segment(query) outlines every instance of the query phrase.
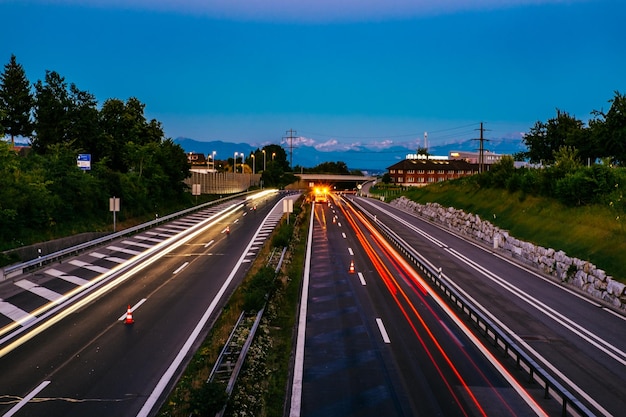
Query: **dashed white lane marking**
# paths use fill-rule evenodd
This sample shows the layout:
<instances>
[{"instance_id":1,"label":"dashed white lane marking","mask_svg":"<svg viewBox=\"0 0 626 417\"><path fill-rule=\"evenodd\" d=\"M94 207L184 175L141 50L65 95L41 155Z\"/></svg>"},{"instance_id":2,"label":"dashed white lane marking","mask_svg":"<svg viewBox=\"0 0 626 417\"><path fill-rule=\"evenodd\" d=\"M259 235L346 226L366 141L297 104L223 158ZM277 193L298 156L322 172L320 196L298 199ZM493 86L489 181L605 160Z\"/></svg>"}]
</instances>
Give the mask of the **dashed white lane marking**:
<instances>
[{"instance_id":1,"label":"dashed white lane marking","mask_svg":"<svg viewBox=\"0 0 626 417\"><path fill-rule=\"evenodd\" d=\"M163 241L162 239L158 239L140 235L133 236L135 237L133 238L136 239L144 241L148 241L156 243L159 243Z\"/></svg>"},{"instance_id":2,"label":"dashed white lane marking","mask_svg":"<svg viewBox=\"0 0 626 417\"><path fill-rule=\"evenodd\" d=\"M362 273L360 272L358 272L358 274L360 281L363 286L366 286L366 282Z\"/></svg>"},{"instance_id":3,"label":"dashed white lane marking","mask_svg":"<svg viewBox=\"0 0 626 417\"><path fill-rule=\"evenodd\" d=\"M181 271L187 266L188 266L189 262L186 262L184 263L178 268L173 272L174 275L179 273Z\"/></svg>"},{"instance_id":4,"label":"dashed white lane marking","mask_svg":"<svg viewBox=\"0 0 626 417\"><path fill-rule=\"evenodd\" d=\"M121 242L123 244L145 248L151 248L155 245L153 245L127 240L125 240Z\"/></svg>"},{"instance_id":5,"label":"dashed white lane marking","mask_svg":"<svg viewBox=\"0 0 626 417\"><path fill-rule=\"evenodd\" d=\"M355 255L354 254L354 253L353 251L349 246L348 251L351 256Z\"/></svg>"},{"instance_id":6,"label":"dashed white lane marking","mask_svg":"<svg viewBox=\"0 0 626 417\"><path fill-rule=\"evenodd\" d=\"M116 246L108 246L107 249L114 251L120 252L132 255L138 255L142 253L139 251L134 250L120 247Z\"/></svg>"},{"instance_id":7,"label":"dashed white lane marking","mask_svg":"<svg viewBox=\"0 0 626 417\"><path fill-rule=\"evenodd\" d=\"M81 268L93 271L99 273L105 273L109 271L110 269L96 265L91 264L80 260L72 260L68 262L69 264L77 266Z\"/></svg>"},{"instance_id":8,"label":"dashed white lane marking","mask_svg":"<svg viewBox=\"0 0 626 417\"><path fill-rule=\"evenodd\" d=\"M32 391L19 402L12 407L8 412L2 415L2 417L10 417L14 415L23 407L33 398L48 385L52 381L44 381Z\"/></svg>"},{"instance_id":9,"label":"dashed white lane marking","mask_svg":"<svg viewBox=\"0 0 626 417\"><path fill-rule=\"evenodd\" d=\"M144 233L153 236L160 236L166 238L172 237L170 236L172 235L168 234L161 233L148 231Z\"/></svg>"},{"instance_id":10,"label":"dashed white lane marking","mask_svg":"<svg viewBox=\"0 0 626 417\"><path fill-rule=\"evenodd\" d=\"M54 301L62 297L62 295L47 288L38 285L30 281L23 279L25 280L16 281L14 284L30 292L48 300Z\"/></svg>"},{"instance_id":11,"label":"dashed white lane marking","mask_svg":"<svg viewBox=\"0 0 626 417\"><path fill-rule=\"evenodd\" d=\"M206 248L215 242L213 241L215 240L212 240L208 242L203 246Z\"/></svg>"},{"instance_id":12,"label":"dashed white lane marking","mask_svg":"<svg viewBox=\"0 0 626 417\"><path fill-rule=\"evenodd\" d=\"M86 285L89 281L79 277L71 275L67 275L62 271L57 270L53 268L48 269L43 272L53 277L61 279L79 286Z\"/></svg>"},{"instance_id":13,"label":"dashed white lane marking","mask_svg":"<svg viewBox=\"0 0 626 417\"><path fill-rule=\"evenodd\" d=\"M121 264L127 261L127 259L111 256L110 256L96 252L93 252L88 255L100 259L104 259L104 260Z\"/></svg>"},{"instance_id":14,"label":"dashed white lane marking","mask_svg":"<svg viewBox=\"0 0 626 417\"><path fill-rule=\"evenodd\" d=\"M382 321L382 319L378 318L376 318L376 322L381 333L384 343L388 344L391 343L389 337Z\"/></svg>"},{"instance_id":15,"label":"dashed white lane marking","mask_svg":"<svg viewBox=\"0 0 626 417\"><path fill-rule=\"evenodd\" d=\"M146 298L143 298L132 307L131 307L130 311L131 313L133 312L147 300ZM125 319L127 314L127 312L124 312L124 314L118 318L118 321L121 321Z\"/></svg>"},{"instance_id":16,"label":"dashed white lane marking","mask_svg":"<svg viewBox=\"0 0 626 417\"><path fill-rule=\"evenodd\" d=\"M36 319L36 317L12 304L4 301L0 298L0 314L1 314L9 318L15 322L22 324L28 321Z\"/></svg>"}]
</instances>

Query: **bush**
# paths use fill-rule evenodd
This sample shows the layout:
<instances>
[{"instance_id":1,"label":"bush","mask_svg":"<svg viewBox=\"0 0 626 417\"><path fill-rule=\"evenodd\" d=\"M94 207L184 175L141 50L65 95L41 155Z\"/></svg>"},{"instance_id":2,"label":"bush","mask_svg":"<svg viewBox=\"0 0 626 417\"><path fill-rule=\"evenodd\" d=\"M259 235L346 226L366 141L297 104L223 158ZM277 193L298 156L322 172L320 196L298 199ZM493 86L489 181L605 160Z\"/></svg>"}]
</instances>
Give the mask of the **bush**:
<instances>
[{"instance_id":1,"label":"bush","mask_svg":"<svg viewBox=\"0 0 626 417\"><path fill-rule=\"evenodd\" d=\"M263 267L254 275L245 291L243 309L247 312L252 312L259 311L264 305L268 297L271 297L276 288L275 273L271 267Z\"/></svg>"},{"instance_id":2,"label":"bush","mask_svg":"<svg viewBox=\"0 0 626 417\"><path fill-rule=\"evenodd\" d=\"M228 397L224 384L213 382L211 383L206 383L191 392L189 403L189 411L192 416L205 417L214 417L226 404Z\"/></svg>"}]
</instances>

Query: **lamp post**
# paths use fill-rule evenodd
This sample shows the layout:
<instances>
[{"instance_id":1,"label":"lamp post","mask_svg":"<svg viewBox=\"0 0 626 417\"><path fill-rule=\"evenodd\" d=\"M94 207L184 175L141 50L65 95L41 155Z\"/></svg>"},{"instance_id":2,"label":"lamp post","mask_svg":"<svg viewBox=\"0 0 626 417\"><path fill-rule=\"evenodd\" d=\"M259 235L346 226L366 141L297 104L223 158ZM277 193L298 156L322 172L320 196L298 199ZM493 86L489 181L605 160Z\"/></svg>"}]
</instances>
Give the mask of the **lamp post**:
<instances>
[{"instance_id":1,"label":"lamp post","mask_svg":"<svg viewBox=\"0 0 626 417\"><path fill-rule=\"evenodd\" d=\"M236 173L236 161L238 153L239 152L234 152L233 170L233 173Z\"/></svg>"},{"instance_id":2,"label":"lamp post","mask_svg":"<svg viewBox=\"0 0 626 417\"><path fill-rule=\"evenodd\" d=\"M256 165L255 154L253 153L251 154L252 160L252 173L254 176L255 172L255 163Z\"/></svg>"},{"instance_id":3,"label":"lamp post","mask_svg":"<svg viewBox=\"0 0 626 417\"><path fill-rule=\"evenodd\" d=\"M215 169L215 159L216 151L213 151L212 153L213 169L214 171Z\"/></svg>"},{"instance_id":4,"label":"lamp post","mask_svg":"<svg viewBox=\"0 0 626 417\"><path fill-rule=\"evenodd\" d=\"M264 160L263 169L265 172L266 168L266 151L264 150L262 150L263 156L263 162Z\"/></svg>"},{"instance_id":5,"label":"lamp post","mask_svg":"<svg viewBox=\"0 0 626 417\"><path fill-rule=\"evenodd\" d=\"M274 151L272 154L272 161L274 161L274 159L276 155L276 154Z\"/></svg>"}]
</instances>

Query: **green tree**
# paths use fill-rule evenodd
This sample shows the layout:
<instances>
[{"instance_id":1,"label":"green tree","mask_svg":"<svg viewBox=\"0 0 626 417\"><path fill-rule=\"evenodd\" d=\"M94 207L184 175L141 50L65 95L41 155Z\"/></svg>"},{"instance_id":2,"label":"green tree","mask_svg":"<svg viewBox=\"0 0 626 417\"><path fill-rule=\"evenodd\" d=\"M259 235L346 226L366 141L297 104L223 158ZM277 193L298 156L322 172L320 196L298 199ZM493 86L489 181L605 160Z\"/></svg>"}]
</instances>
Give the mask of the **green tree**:
<instances>
[{"instance_id":1,"label":"green tree","mask_svg":"<svg viewBox=\"0 0 626 417\"><path fill-rule=\"evenodd\" d=\"M557 109L557 114L555 118L549 120L545 123L538 121L523 138L523 142L528 150L526 155L532 163L539 163L550 164L554 162L554 153L564 146L567 146L569 142L579 143L583 126L583 122L571 116L567 112L563 112Z\"/></svg>"},{"instance_id":2,"label":"green tree","mask_svg":"<svg viewBox=\"0 0 626 417\"><path fill-rule=\"evenodd\" d=\"M31 89L30 83L27 78L22 65L17 63L15 55L11 55L10 62L4 66L4 71L0 76L0 124L4 129L0 129L0 133L10 134L12 146L13 145L15 136L31 136L33 128L31 118L31 113L34 103L34 99Z\"/></svg>"},{"instance_id":3,"label":"green tree","mask_svg":"<svg viewBox=\"0 0 626 417\"><path fill-rule=\"evenodd\" d=\"M67 142L71 139L68 136L70 121L68 115L71 103L65 79L56 72L52 71L46 71L45 81L38 80L35 85L35 104L34 108L35 118L35 122L34 127L36 135L31 142L34 150L39 153L46 153L48 147L56 143Z\"/></svg>"},{"instance_id":4,"label":"green tree","mask_svg":"<svg viewBox=\"0 0 626 417\"><path fill-rule=\"evenodd\" d=\"M609 100L611 106L608 112L594 110L592 113L596 118L589 122L593 138L600 148L599 152L601 157L609 157L611 161L623 166L626 165L626 97L615 90L613 99Z\"/></svg>"},{"instance_id":5,"label":"green tree","mask_svg":"<svg viewBox=\"0 0 626 417\"><path fill-rule=\"evenodd\" d=\"M159 143L164 135L161 123L153 119L148 122L144 115L145 105L135 98L129 98L126 103L118 99L109 99L104 102L100 114L100 125L102 129L102 135L97 139L101 141L100 147L107 158L107 165L114 170L122 172L129 172L128 160L124 156L126 144L131 142L138 146L150 143Z\"/></svg>"}]
</instances>

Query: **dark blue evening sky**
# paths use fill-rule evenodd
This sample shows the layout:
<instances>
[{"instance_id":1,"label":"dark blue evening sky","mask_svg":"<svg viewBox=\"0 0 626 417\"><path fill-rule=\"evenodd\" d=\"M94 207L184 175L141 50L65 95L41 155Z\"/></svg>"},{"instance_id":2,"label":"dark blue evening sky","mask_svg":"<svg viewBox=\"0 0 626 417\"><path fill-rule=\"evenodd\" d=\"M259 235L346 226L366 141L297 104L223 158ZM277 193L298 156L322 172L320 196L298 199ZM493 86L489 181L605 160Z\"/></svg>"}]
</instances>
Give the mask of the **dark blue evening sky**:
<instances>
[{"instance_id":1,"label":"dark blue evening sky","mask_svg":"<svg viewBox=\"0 0 626 417\"><path fill-rule=\"evenodd\" d=\"M136 97L146 105L146 115L162 122L167 136L257 144L278 143L288 129L295 129L303 143L328 149L358 144L382 147L403 142L420 142L427 130L431 145L476 137L477 123L484 121L491 137L517 138L539 120L554 118L557 107L586 121L593 109L608 109L615 90L626 93L626 24L626 3L618 0L596 1L520 0L516 1L336 0L219 1L111 0L0 0L0 63L6 64L14 53L32 82L45 77L45 70L53 70L99 99Z\"/></svg>"}]
</instances>

